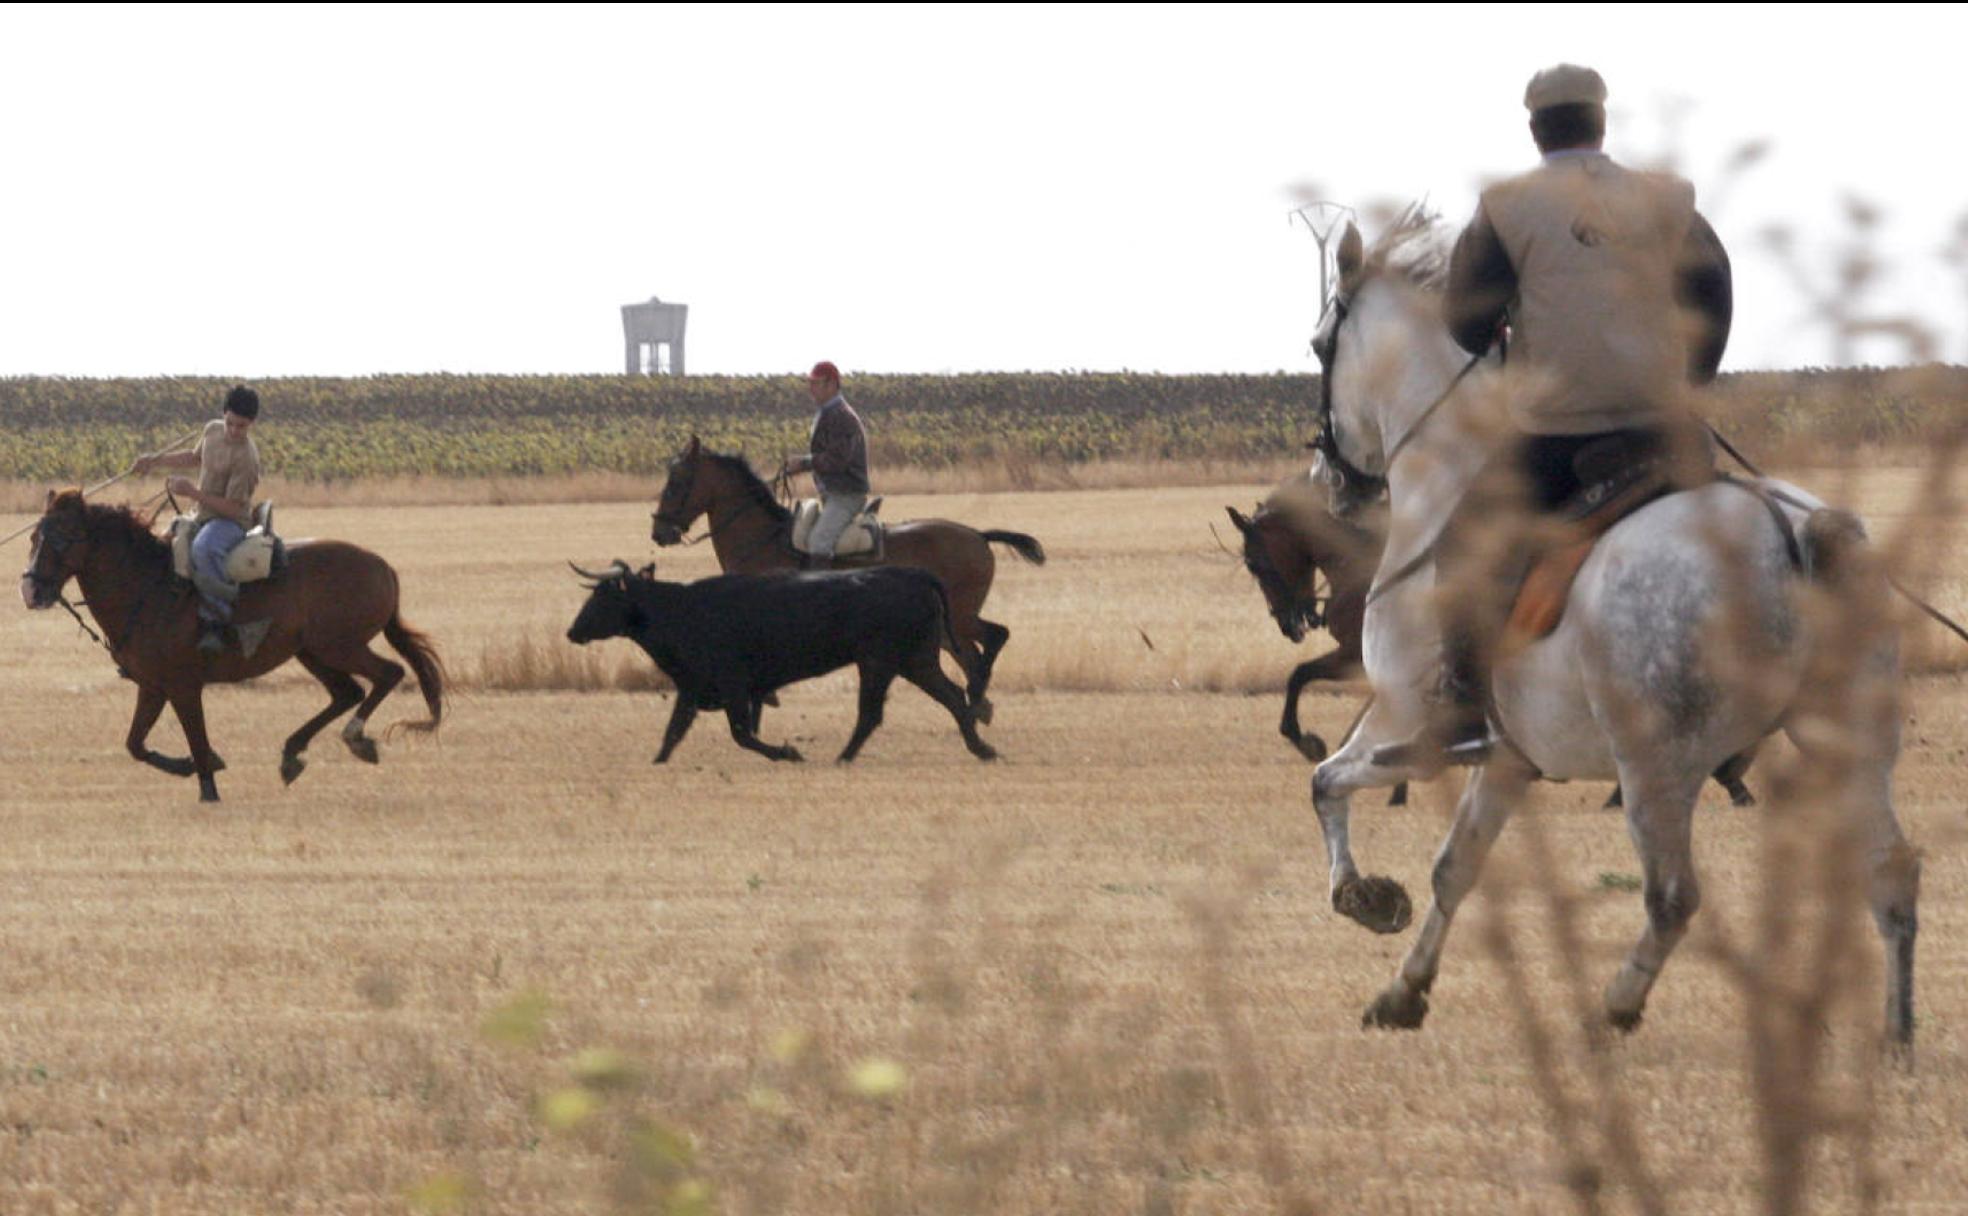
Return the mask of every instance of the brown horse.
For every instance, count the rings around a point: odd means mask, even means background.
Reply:
[[[1245,566],[1255,578],[1282,633],[1293,643],[1301,642],[1310,630],[1325,626],[1336,644],[1334,649],[1295,668],[1289,678],[1279,732],[1314,763],[1326,757],[1326,743],[1317,735],[1300,731],[1297,702],[1305,685],[1315,680],[1341,680],[1362,671],[1362,639],[1366,596],[1385,543],[1384,514],[1361,511],[1361,524],[1342,520],[1326,509],[1324,490],[1305,472],[1284,480],[1248,518],[1227,506],[1228,516],[1242,534]]]
[[[242,588],[234,618],[244,623],[269,622],[264,637],[249,658],[234,647],[211,658],[197,651],[197,595],[172,572],[170,547],[128,508],[86,504],[78,491],[51,493],[33,536],[33,549],[20,588],[29,609],[46,609],[59,602],[68,579],[76,579],[114,660],[140,690],[126,744],[131,756],[174,776],[198,775],[202,802],[219,800],[214,775],[226,766],[208,743],[202,705],[203,686],[255,678],[296,657],[330,691],[331,704],[289,736],[283,748],[280,776],[290,784],[304,768],[303,752],[320,729],[358,704],[360,708],[341,733],[352,753],[369,764],[379,761],[376,743],[364,733],[367,720],[403,677],[403,667],[374,653],[367,644],[380,632],[411,665],[430,711],[430,720],[407,724],[412,730],[435,731],[442,714],[443,668],[428,639],[403,624],[398,613],[398,582],[394,570],[379,557],[353,545],[325,541],[294,545],[285,572]],[[146,737],[168,701],[182,724],[191,757],[167,757],[145,747]],[[372,683],[366,697],[354,676]]]
[[[709,516],[709,536],[724,573],[756,573],[800,569],[801,556],[791,545],[791,513],[741,456],[709,452],[694,437],[671,465],[653,517],[652,538],[658,545],[676,545],[699,517]],[[1045,563],[1044,549],[1034,537],[1011,531],[981,531],[950,521],[930,519],[903,522],[885,529],[885,564],[918,567],[937,575],[945,585],[957,649],[951,651],[967,675],[967,695],[978,723],[990,723],[992,712],[986,693],[995,660],[1011,634],[1008,628],[979,616],[996,574],[990,543],[1004,544],[1034,565]],[[836,568],[875,564],[869,557],[835,558]]]

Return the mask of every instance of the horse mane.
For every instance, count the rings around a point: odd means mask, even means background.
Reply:
[[[721,453],[704,450],[703,455],[733,474],[738,482],[759,506],[764,509],[775,522],[787,522],[791,517],[791,512],[779,502],[771,488],[751,467],[742,455]]]
[[[1397,214],[1389,228],[1376,238],[1366,254],[1368,272],[1391,273],[1417,289],[1439,293],[1447,287],[1450,251],[1440,225],[1440,217],[1421,200],[1410,204]]]
[[[107,540],[121,543],[128,554],[132,566],[142,572],[155,575],[167,575],[171,573],[172,551],[170,544],[152,531],[150,524],[129,506],[84,503],[83,508],[86,529],[92,540]]]

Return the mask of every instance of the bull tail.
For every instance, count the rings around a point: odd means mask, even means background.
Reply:
[[[394,724],[418,732],[434,732],[441,722],[446,674],[442,662],[429,638],[404,624],[399,613],[393,612],[383,631],[385,638],[404,659],[414,674],[430,712],[430,718],[425,721]]]
[[[993,530],[981,532],[986,541],[1005,545],[1009,547],[1025,560],[1034,565],[1043,565],[1046,560],[1044,549],[1037,539],[1029,535],[1012,531]]]

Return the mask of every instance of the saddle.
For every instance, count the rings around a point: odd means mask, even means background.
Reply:
[[[835,552],[837,558],[853,557],[880,562],[885,551],[885,529],[876,516],[883,500],[878,496],[871,499],[850,522],[839,538]],[[809,539],[822,511],[819,499],[802,499],[794,506],[791,542],[796,551],[803,554],[809,553]]]
[[[1593,468],[1595,449],[1587,448],[1576,461],[1581,474],[1591,479],[1560,511],[1565,536],[1534,554],[1513,601],[1500,649],[1506,656],[1550,635],[1561,622],[1573,582],[1599,540],[1620,521],[1673,489],[1665,464],[1657,459],[1620,469]]]
[[[272,531],[273,506],[272,502],[262,502],[253,509],[249,528],[242,540],[227,556],[226,575],[233,583],[240,584],[268,579],[284,571],[287,564],[286,544]],[[181,515],[173,519],[169,529],[174,574],[189,581],[193,579],[192,548],[195,535],[202,525],[188,516]]]

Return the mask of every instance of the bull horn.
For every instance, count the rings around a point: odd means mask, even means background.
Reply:
[[[629,569],[623,561],[616,559],[611,567],[606,571],[598,573],[583,569],[570,561],[569,566],[580,576],[598,583],[629,575]]]

